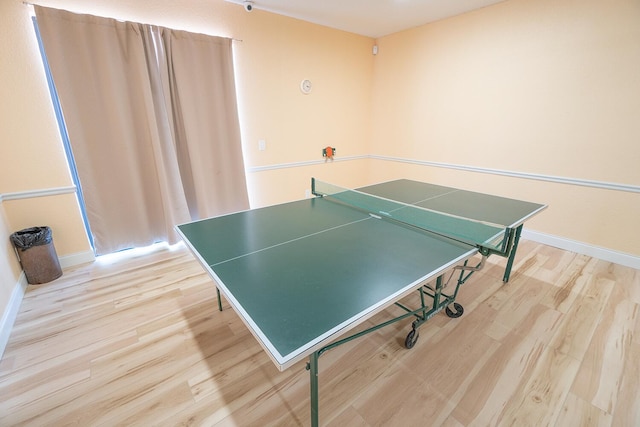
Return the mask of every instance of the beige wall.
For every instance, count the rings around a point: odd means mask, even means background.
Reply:
[[[481,10],[381,38],[374,68],[372,154],[465,166],[640,186],[640,2],[625,0],[599,1],[511,0]],[[630,235],[629,227],[640,217],[640,194],[512,178],[439,168],[385,163],[381,166],[373,165],[371,179],[375,181],[408,174],[413,177],[550,204],[550,208],[527,226],[538,231],[633,255],[640,256],[640,243]]]
[[[233,37],[243,40],[234,44],[238,82],[240,116],[246,166],[252,168],[283,164],[322,160],[322,149],[327,146],[335,147],[341,158],[367,155],[370,132],[370,111],[373,68],[372,39],[257,11],[248,14],[238,5],[231,5],[229,10],[238,21],[243,23]],[[365,177],[365,160],[347,164],[338,162],[311,166],[267,171],[247,174],[251,205],[255,207],[301,198],[305,195],[304,190],[310,188],[310,176],[322,175],[349,182]],[[313,82],[312,92],[305,96],[300,90],[300,83],[304,78]],[[266,141],[267,150],[258,151],[258,143],[261,139]]]

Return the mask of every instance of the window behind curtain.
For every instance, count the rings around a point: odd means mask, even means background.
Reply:
[[[42,44],[39,29],[37,24],[37,20],[33,16],[32,20],[39,47],[52,102],[57,122],[70,171],[73,182],[76,188],[76,192],[78,199],[85,228],[91,247],[95,252],[93,238],[87,217],[82,189],[70,144],[57,92],[55,86]]]

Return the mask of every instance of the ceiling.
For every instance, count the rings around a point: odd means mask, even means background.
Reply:
[[[422,25],[428,23],[488,6],[506,0],[251,0],[252,6],[255,10],[262,10],[370,37],[375,38]],[[243,5],[244,0],[224,0],[233,3]]]

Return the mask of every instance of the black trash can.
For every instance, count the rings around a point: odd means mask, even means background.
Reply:
[[[18,254],[19,259],[29,284],[40,284],[49,282],[58,278],[62,275],[62,271],[59,262],[53,243],[51,227],[43,226],[41,227],[33,227],[21,230],[12,234],[10,239]]]

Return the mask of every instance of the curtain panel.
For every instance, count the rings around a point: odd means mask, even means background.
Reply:
[[[85,200],[87,216],[98,255],[161,241],[175,243],[178,239],[174,226],[188,221],[249,208],[241,144],[233,68],[231,40],[200,34],[35,6],[36,17],[44,49],[58,94]]]

